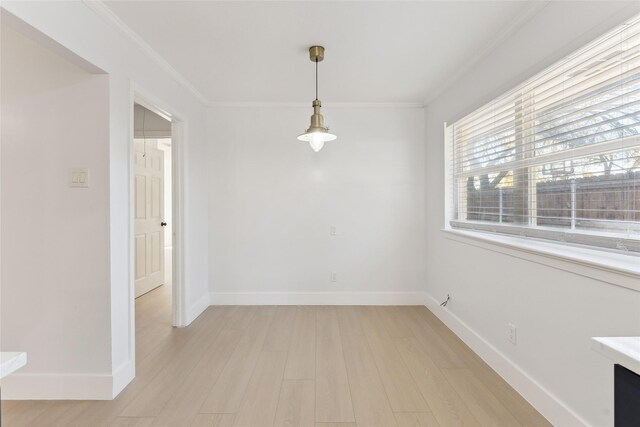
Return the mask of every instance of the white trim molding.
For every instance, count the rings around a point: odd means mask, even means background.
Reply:
[[[122,390],[134,379],[135,375],[135,362],[132,360],[128,360],[128,361],[119,366],[114,372],[112,380],[112,399],[115,399]]]
[[[426,294],[426,307],[433,313],[512,387],[519,393],[552,424],[558,426],[584,426],[589,424],[554,395],[540,384],[526,372],[507,357],[451,312],[439,304],[432,296]]]
[[[15,373],[2,380],[2,400],[109,400],[113,399],[114,376],[107,374],[27,374]]]
[[[210,292],[210,305],[424,305],[424,292],[419,292]]]
[[[475,231],[442,229],[446,239],[473,246],[547,266],[636,291],[640,291],[640,257],[598,249],[594,249],[575,245],[566,245],[554,242],[522,237],[515,237]]]
[[[185,325],[189,325],[199,316],[210,306],[210,293],[205,292],[198,300],[187,309],[185,316]]]

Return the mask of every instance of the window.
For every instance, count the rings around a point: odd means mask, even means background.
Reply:
[[[607,34],[445,129],[445,137],[449,150],[450,227],[541,238],[632,252],[640,255],[640,16]]]

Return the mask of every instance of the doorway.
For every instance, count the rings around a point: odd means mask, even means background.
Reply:
[[[133,263],[135,310],[136,358],[140,360],[145,357],[146,350],[157,344],[154,339],[169,333],[173,324],[173,229],[172,142],[172,121],[138,103],[134,103],[133,172],[132,176],[133,202]]]

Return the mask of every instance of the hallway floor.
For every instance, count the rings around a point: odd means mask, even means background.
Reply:
[[[114,401],[6,401],[2,403],[3,427],[24,426],[255,426],[423,426],[488,425],[509,427],[551,425],[425,307],[393,306],[363,307],[329,306],[234,306],[210,307],[186,329],[171,328],[170,286],[163,286],[136,299],[137,345],[137,377]]]

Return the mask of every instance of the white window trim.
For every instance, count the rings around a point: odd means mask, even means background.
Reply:
[[[448,223],[450,228],[455,229],[474,231],[517,237],[522,237],[554,242],[559,244],[574,245],[605,251],[617,251],[624,255],[634,255],[640,264],[640,240],[633,238],[628,238],[623,233],[618,234],[585,230],[556,228],[543,226],[517,225],[506,223],[490,223],[478,221],[458,221],[452,220]]]
[[[592,279],[640,292],[640,257],[586,247],[574,246],[531,238],[521,237],[515,237],[484,232],[456,229],[447,226],[442,230],[446,239],[515,257],[539,264],[570,272]]]
[[[617,252],[612,252],[599,248],[571,245],[521,236],[512,236],[465,229],[454,229],[450,226],[452,207],[451,164],[453,150],[445,136],[444,141],[444,221],[443,235],[446,239],[526,260],[535,263],[566,271],[609,284],[640,292],[640,257]],[[445,134],[450,128],[444,122]]]

